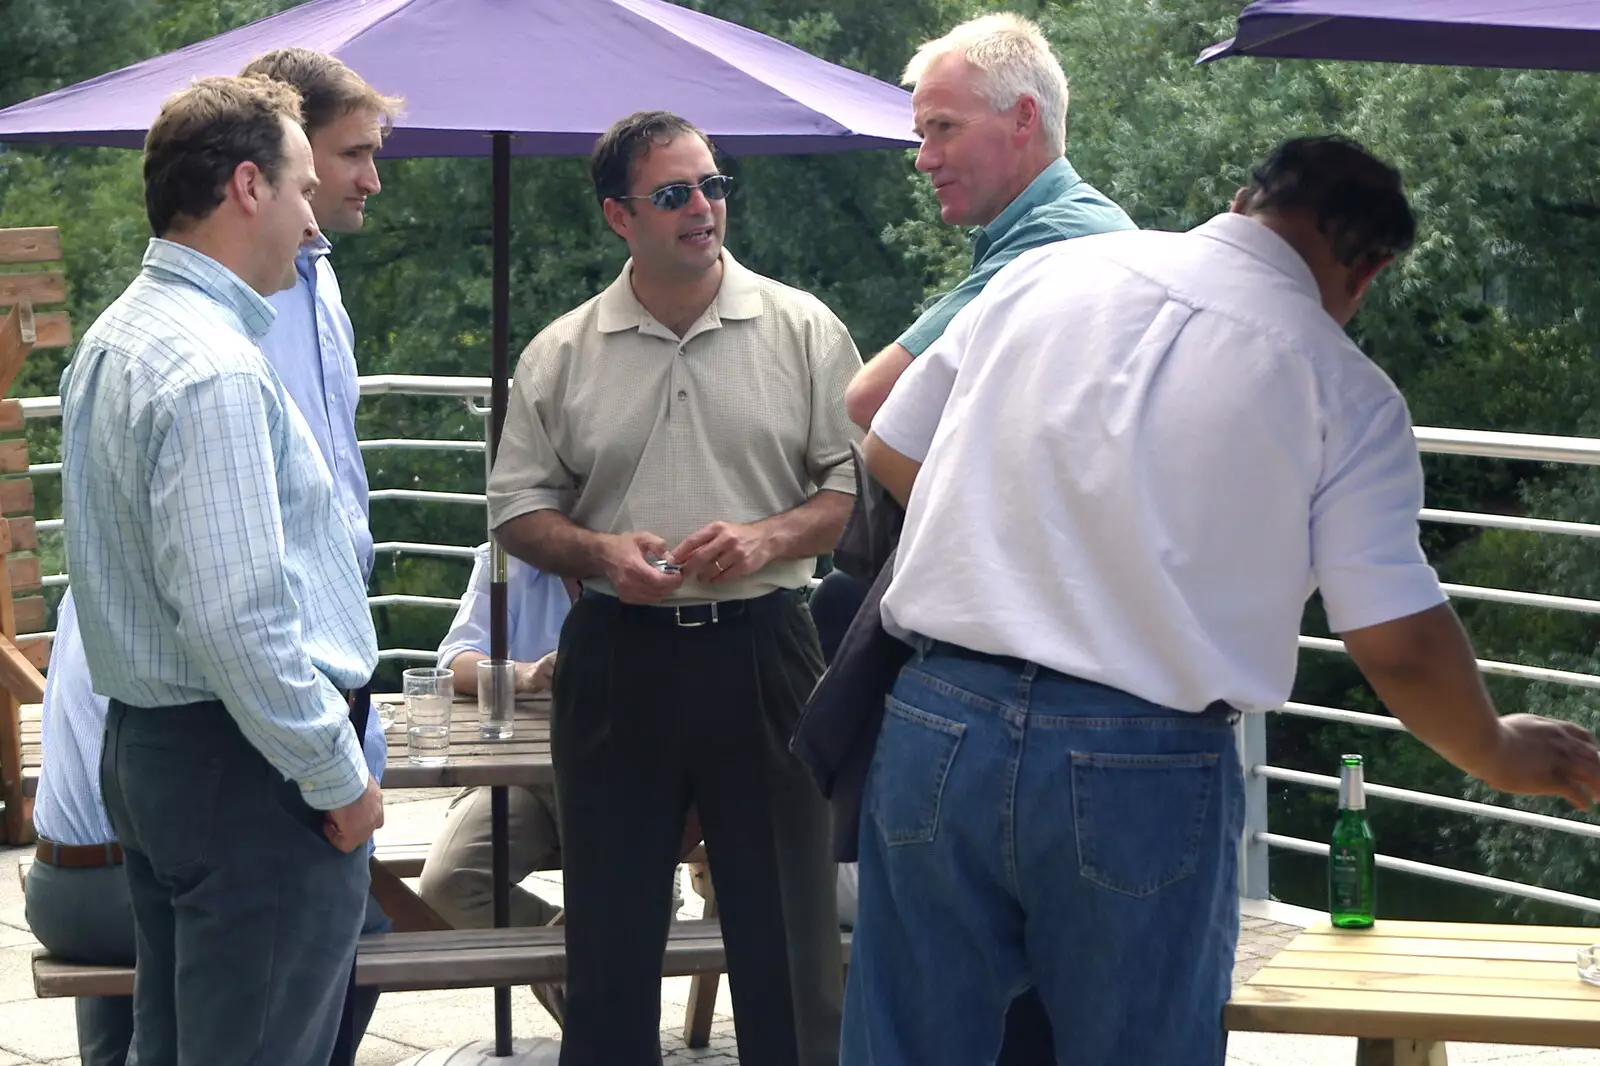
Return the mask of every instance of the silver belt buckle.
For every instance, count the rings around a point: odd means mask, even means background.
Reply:
[[[674,607],[676,625],[680,627],[691,628],[699,627],[719,621],[717,606],[717,602],[713,602],[708,605],[710,609],[710,622],[684,621],[682,614],[683,607],[679,605]]]

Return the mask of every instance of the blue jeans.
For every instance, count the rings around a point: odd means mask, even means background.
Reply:
[[[841,1066],[971,1066],[996,1062],[1006,1007],[1021,990],[1035,986],[1051,1019],[1058,1061],[1083,1066],[1141,1063],[1169,1066],[1222,1066],[1226,1054],[1220,1012],[1228,995],[1238,929],[1236,862],[1245,800],[1230,715],[1217,711],[1189,715],[1029,664],[922,641],[893,690],[866,786],[862,815],[859,916],[854,937],[844,1017]]]

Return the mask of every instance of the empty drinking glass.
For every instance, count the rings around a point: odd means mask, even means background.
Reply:
[[[449,669],[429,668],[415,668],[404,671],[403,684],[407,721],[409,762],[421,765],[443,765],[447,760],[450,742],[451,707],[453,699],[453,674]]]
[[[515,661],[485,659],[477,662],[477,693],[480,736],[485,739],[510,739],[513,735],[513,713],[515,694]]]

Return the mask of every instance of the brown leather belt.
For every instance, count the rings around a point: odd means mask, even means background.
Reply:
[[[124,860],[123,851],[119,843],[114,842],[90,845],[66,845],[39,838],[36,849],[36,861],[62,868],[100,868],[121,865]]]

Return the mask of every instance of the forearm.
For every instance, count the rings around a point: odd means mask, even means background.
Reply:
[[[1453,610],[1446,603],[1403,619],[1343,635],[1349,652],[1386,707],[1420,740],[1460,769],[1481,777],[1486,773],[1502,740],[1499,719],[1481,679],[1472,647]]]
[[[876,413],[883,405],[899,378],[911,363],[914,356],[898,343],[892,343],[867,362],[856,373],[846,391],[846,411],[852,422],[863,429],[869,428]]]
[[[869,432],[862,444],[862,453],[866,463],[868,473],[889,492],[902,508],[906,507],[920,469],[920,463],[903,455],[885,443],[874,433]]]
[[[604,571],[608,536],[583,528],[557,510],[544,509],[527,513],[508,520],[494,530],[495,538],[508,553],[538,569],[566,578],[581,580],[601,575]]]
[[[488,660],[488,655],[473,651],[463,651],[452,659],[449,666],[454,676],[454,691],[467,695],[477,695],[477,663]]]
[[[227,617],[242,617],[219,612],[206,621],[193,614],[184,616],[185,627],[207,635],[191,643],[191,651],[215,693],[247,739],[277,771],[297,783],[307,804],[319,810],[334,810],[361,798],[369,775],[360,741],[350,723],[348,708],[332,682],[318,672],[301,649],[257,639],[295,626],[262,628],[247,634],[227,625]]]
[[[802,505],[757,523],[757,528],[771,541],[774,559],[790,559],[814,557],[832,551],[850,514],[854,499],[852,494],[822,489]]]

